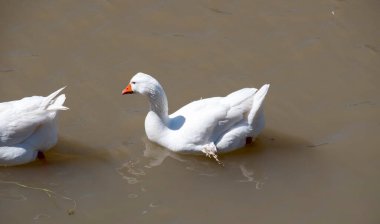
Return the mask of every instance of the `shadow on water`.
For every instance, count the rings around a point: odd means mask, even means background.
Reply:
[[[273,163],[285,165],[285,163],[293,158],[306,157],[309,151],[307,147],[309,144],[306,140],[272,130],[267,130],[252,144],[242,149],[218,156],[223,163],[223,165],[218,164],[215,160],[202,155],[186,155],[173,152],[149,141],[145,136],[142,140],[144,146],[143,153],[135,158],[128,157],[128,160],[123,163],[117,170],[120,175],[130,183],[133,184],[140,182],[155,169],[161,170],[179,170],[192,172],[196,175],[212,177],[224,177],[226,181],[230,180],[240,182],[251,182],[255,183],[258,190],[264,182],[264,177],[259,174],[270,168],[275,167]]]
[[[38,158],[34,161],[29,163],[17,166],[3,167],[6,169],[15,171],[20,170],[32,170],[42,168],[47,166],[52,167],[68,166],[69,164],[76,163],[106,162],[107,160],[107,151],[101,149],[97,149],[76,141],[63,138],[60,138],[57,144],[52,148],[44,153],[46,158],[42,159],[38,159]]]
[[[63,163],[68,163],[75,160],[79,160],[98,159],[102,157],[94,153],[95,151],[94,149],[81,143],[65,139],[60,139],[58,143],[52,148],[44,153],[46,158],[41,159],[37,158],[35,161],[25,164],[16,166],[2,167],[14,170],[19,169],[28,169],[37,168],[41,166],[46,166],[55,165]]]
[[[270,129],[267,129],[260,135],[258,137],[252,144],[248,145],[244,148],[232,152],[221,156],[226,157],[231,157],[243,155],[258,155],[267,151],[275,151],[279,153],[296,153],[305,150],[307,150],[310,143],[306,140],[296,136],[289,135],[289,134]]]
[[[263,154],[270,152],[272,154],[296,154],[306,150],[309,144],[306,140],[272,130],[267,130],[252,143],[244,148],[226,154],[218,155],[225,165],[228,165],[231,161],[251,159],[259,158]],[[150,141],[145,137],[142,140],[146,149],[143,150],[143,157],[148,168],[155,167],[162,165],[166,160],[171,159],[181,163],[193,164],[207,164],[211,166],[219,167],[215,160],[202,155],[192,155],[175,153]]]
[[[249,158],[253,159],[256,157],[260,157],[260,155],[268,152],[280,154],[296,154],[308,149],[310,143],[304,139],[293,136],[273,130],[268,130],[263,133],[251,144],[241,149],[231,152],[219,155],[217,156],[224,161],[223,162],[226,166],[231,161],[239,159],[245,159]],[[150,161],[149,163],[152,167],[161,165],[166,159],[170,158],[181,162],[206,164],[215,165],[216,167],[220,166],[214,160],[202,155],[191,155],[172,152],[154,143],[150,142],[147,138],[142,138],[145,145],[144,153],[144,157]]]
[[[106,151],[100,149],[94,148],[77,141],[63,138],[60,139],[56,146],[54,147],[46,153],[46,157],[45,161],[39,161],[41,162],[50,165],[56,164],[57,165],[64,163],[79,162],[103,161],[107,160],[106,159]]]
[[[93,148],[77,141],[61,138],[56,146],[47,152],[45,159],[36,161],[25,165],[13,167],[14,169],[37,168],[43,166],[67,166],[74,163],[95,163],[112,164],[116,165],[121,164],[120,170],[126,167],[130,170],[132,165],[138,161],[140,167],[148,168],[152,168],[164,165],[165,161],[172,160],[188,169],[200,169],[207,168],[224,169],[221,165],[217,164],[215,160],[202,155],[186,155],[173,152],[149,141],[146,137],[142,137],[142,141],[144,148],[140,154],[133,156],[126,145],[124,150],[109,150]],[[303,139],[273,130],[266,130],[251,144],[244,148],[225,154],[219,155],[219,159],[223,162],[225,168],[245,163],[249,164],[265,160],[267,156],[278,157],[296,156],[310,150],[308,147],[309,143]],[[132,150],[139,150],[138,143],[132,147]]]

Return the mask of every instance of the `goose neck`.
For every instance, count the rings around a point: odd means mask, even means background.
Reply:
[[[151,111],[157,114],[164,124],[166,124],[168,120],[168,103],[166,95],[163,89],[161,88],[160,88],[155,91],[151,91],[149,95],[148,95],[150,106],[150,111]]]

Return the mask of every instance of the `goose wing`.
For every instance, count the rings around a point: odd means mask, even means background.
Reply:
[[[252,97],[258,89],[250,88],[245,88],[232,93],[225,97],[214,97],[195,101],[183,107],[171,115],[170,117],[173,121],[177,117],[183,117],[184,121],[183,126],[178,130],[184,138],[190,138],[195,142],[207,142],[216,138],[235,124],[241,121],[250,109],[252,105]]]

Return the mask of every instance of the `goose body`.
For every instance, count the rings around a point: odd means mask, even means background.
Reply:
[[[178,152],[198,154],[204,153],[213,155],[220,153],[228,152],[243,147],[260,133],[264,127],[264,117],[262,105],[269,88],[269,84],[264,85],[258,90],[254,88],[245,88],[234,92],[224,97],[214,97],[200,100],[189,103],[172,114],[168,116],[168,104],[165,92],[159,82],[151,76],[143,73],[137,73],[122,92],[124,94],[128,94],[137,92],[148,97],[150,105],[150,109],[145,120],[145,129],[148,139],[173,151]]]
[[[58,95],[65,88],[61,88],[53,93],[46,97],[38,96],[26,97],[20,100],[0,103],[0,165],[18,165],[30,162],[36,159],[37,156],[42,155],[44,151],[48,150],[56,144],[58,138],[57,136],[56,115],[59,110],[66,110],[69,108],[62,106],[66,98],[64,94]]]

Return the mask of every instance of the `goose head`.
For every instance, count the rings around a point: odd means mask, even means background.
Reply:
[[[122,91],[122,95],[129,94],[138,93],[147,96],[149,100],[150,107],[150,111],[154,112],[165,124],[168,120],[168,104],[166,95],[162,87],[158,81],[150,75],[146,74],[140,72],[133,76],[129,83]]]
[[[122,91],[122,95],[137,93],[148,96],[154,95],[162,91],[162,88],[158,81],[151,76],[147,74],[139,72],[135,75],[132,78],[129,83]]]

